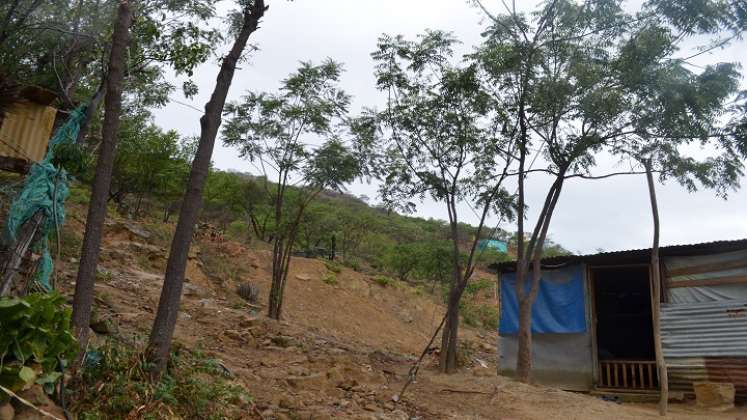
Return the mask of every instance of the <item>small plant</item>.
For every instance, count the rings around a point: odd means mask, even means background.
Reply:
[[[499,313],[498,308],[494,305],[486,303],[480,304],[462,300],[460,303],[460,313],[463,319],[466,324],[477,328],[494,329],[498,329],[499,317]]]
[[[114,276],[112,272],[107,270],[99,270],[101,271],[97,271],[96,276],[97,281],[104,282],[108,282],[112,281]]]
[[[238,286],[237,290],[237,294],[243,299],[248,302],[253,304],[257,302],[259,297],[259,291],[258,287],[250,283],[243,283]]]
[[[43,385],[46,391],[51,393],[61,374],[58,370],[60,359],[64,363],[74,355],[77,348],[76,342],[70,331],[70,310],[66,307],[64,297],[54,292],[49,294],[32,294],[22,298],[0,298],[0,384],[12,391],[17,391],[27,387],[34,383]],[[0,391],[0,402],[8,396]]]
[[[153,382],[149,375],[149,366],[141,353],[130,347],[115,346],[111,343],[89,354],[81,378],[76,382],[71,383],[70,409],[83,420],[107,418],[186,419],[230,419],[239,418],[251,408],[251,397],[243,387],[231,380],[231,375],[221,363],[198,352],[192,353],[182,350],[172,354],[169,370],[158,382]]]
[[[465,288],[464,293],[471,295],[475,295],[484,290],[491,289],[496,285],[495,281],[488,278],[480,278],[475,280],[468,282]]]
[[[324,263],[327,270],[335,274],[339,274],[342,270],[342,265],[336,262],[327,260]]]
[[[327,273],[322,279],[323,282],[329,285],[333,286],[338,284],[337,276],[333,273]]]
[[[394,280],[390,277],[382,275],[377,275],[379,276],[374,277],[374,281],[379,285],[383,287],[388,287],[388,286],[393,284]]]

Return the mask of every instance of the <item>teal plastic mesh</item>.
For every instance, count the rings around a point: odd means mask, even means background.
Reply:
[[[85,115],[85,106],[80,106],[71,113],[67,122],[59,128],[50,140],[47,153],[42,161],[33,164],[27,177],[23,188],[11,205],[3,234],[5,244],[14,244],[20,227],[38,211],[42,211],[45,217],[42,229],[38,236],[38,242],[32,245],[33,249],[41,254],[34,280],[45,290],[50,291],[51,287],[49,279],[53,269],[53,263],[49,250],[48,241],[49,235],[64,223],[65,215],[64,204],[69,195],[68,181],[70,176],[64,169],[55,167],[53,163],[56,147],[62,144],[73,144],[77,141],[80,125]]]

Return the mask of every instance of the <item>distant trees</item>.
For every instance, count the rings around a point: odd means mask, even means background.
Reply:
[[[309,206],[323,190],[341,191],[344,185],[354,180],[361,172],[359,157],[340,139],[338,132],[346,114],[350,98],[338,85],[342,70],[339,64],[329,59],[321,64],[302,63],[300,68],[283,81],[280,92],[275,94],[249,92],[240,102],[231,104],[225,109],[229,120],[223,131],[224,144],[238,147],[241,154],[261,170],[266,179],[271,172],[276,182],[273,200],[273,242],[272,278],[268,314],[271,318],[281,319],[283,297],[293,248],[299,233],[299,226]],[[316,147],[313,143],[319,136],[324,142]],[[298,189],[290,190],[291,185],[299,185]]]
[[[493,98],[482,83],[478,66],[471,64],[459,66],[453,64],[453,46],[457,41],[449,34],[433,30],[420,36],[417,41],[408,41],[401,37],[381,36],[377,49],[372,55],[376,63],[377,87],[388,97],[386,108],[380,112],[371,111],[358,119],[354,125],[361,147],[370,149],[376,157],[374,172],[384,181],[379,191],[386,205],[407,210],[415,209],[414,200],[428,196],[442,205],[448,214],[449,238],[451,242],[451,281],[447,312],[441,344],[441,370],[450,373],[456,370],[460,298],[475,268],[477,241],[482,236],[487,215],[500,214],[510,217],[513,213],[511,196],[502,185],[514,156],[513,137],[507,134],[508,122],[505,111],[495,106]],[[464,262],[461,257],[459,204],[466,202],[477,207],[480,217],[475,235],[468,240],[471,245]]]
[[[646,2],[638,13],[627,13],[618,2],[553,0],[544,3],[531,14],[520,13],[503,2],[502,14],[492,14],[478,1],[491,20],[484,42],[475,56],[491,85],[496,106],[508,113],[513,137],[517,144],[518,215],[517,282],[520,310],[520,323],[517,374],[522,381],[529,381],[531,369],[531,309],[537,294],[548,231],[565,182],[573,178],[601,179],[615,174],[595,175],[590,174],[599,154],[606,153],[618,156],[635,168],[621,173],[644,173],[635,162],[650,159],[661,179],[674,178],[691,190],[699,184],[723,192],[738,181],[745,152],[744,137],[723,124],[727,105],[737,92],[739,75],[735,65],[724,63],[703,68],[692,65],[687,61],[703,52],[690,55],[678,54],[680,42],[695,35],[712,35],[720,31],[727,33],[702,52],[734,39],[744,28],[746,14],[743,4],[716,1]],[[549,174],[552,181],[532,228],[526,229],[526,178],[535,171]],[[685,153],[684,146],[698,143],[707,145],[716,154],[706,159],[697,159]],[[540,155],[539,167],[531,167],[532,154]]]

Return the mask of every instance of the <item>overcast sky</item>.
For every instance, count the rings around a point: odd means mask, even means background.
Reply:
[[[344,63],[346,71],[342,80],[343,86],[354,98],[350,113],[357,114],[363,106],[382,106],[383,98],[374,85],[372,53],[380,33],[402,34],[411,39],[426,29],[441,29],[451,31],[462,41],[464,53],[480,42],[480,33],[485,24],[482,14],[462,0],[266,0],[270,7],[259,30],[249,40],[260,48],[237,72],[228,99],[236,99],[247,90],[276,91],[280,80],[296,69],[300,60],[318,62],[328,57]],[[574,252],[593,252],[598,249],[613,250],[650,247],[652,226],[645,176],[623,176],[600,181],[568,180],[560,198],[550,230],[551,238]],[[674,182],[658,186],[663,244],[681,244],[715,240],[747,238],[747,191],[733,192],[726,202],[707,190],[690,194]],[[199,135],[199,112],[174,102],[156,112],[156,123],[167,129],[175,129],[183,135]],[[209,98],[219,66],[214,61],[201,67],[196,73],[200,94],[188,100],[175,93],[174,99],[201,108]],[[730,47],[698,58],[697,64],[725,61],[746,63],[747,43],[741,42]],[[217,145],[213,158],[216,167],[250,172],[252,168],[239,158],[235,150]],[[528,183],[530,206],[539,207],[547,190],[548,180],[536,175]],[[446,219],[446,210],[436,203],[424,202],[418,206],[416,216]],[[348,188],[352,194],[370,196],[376,202],[376,185],[357,183]],[[477,218],[467,205],[461,207],[461,218],[474,224]],[[601,162],[598,173],[614,168],[611,162]],[[515,226],[503,223],[502,228],[514,231]],[[486,4],[500,5],[499,0],[485,0]],[[529,223],[533,224],[535,215],[530,210]],[[526,6],[526,0],[518,3]]]

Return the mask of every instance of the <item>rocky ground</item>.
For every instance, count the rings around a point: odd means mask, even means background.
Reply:
[[[495,333],[464,327],[461,335],[463,368],[455,375],[440,375],[435,367],[436,353],[429,354],[415,381],[402,398],[395,402],[414,362],[440,320],[443,309],[432,295],[400,283],[381,286],[371,276],[311,259],[294,258],[287,287],[284,320],[277,322],[265,318],[263,302],[269,288],[270,258],[268,251],[250,249],[231,241],[214,242],[208,237],[199,238],[190,257],[182,306],[175,337],[176,345],[200,350],[218,359],[255,398],[256,410],[246,414],[246,418],[283,419],[324,419],[328,418],[381,419],[633,419],[659,417],[654,404],[617,404],[592,396],[519,383],[495,374]],[[149,331],[158,301],[168,242],[168,227],[140,225],[127,221],[114,221],[107,223],[96,290],[96,307],[93,325],[98,341],[110,336],[139,343]],[[690,403],[673,404],[668,419],[747,419],[744,407],[724,413],[700,411]],[[72,294],[76,259],[65,255],[59,269],[62,292]],[[237,285],[247,282],[257,285],[261,291],[258,304],[249,304],[236,294]],[[68,220],[66,231],[82,233],[82,221],[73,216]]]

